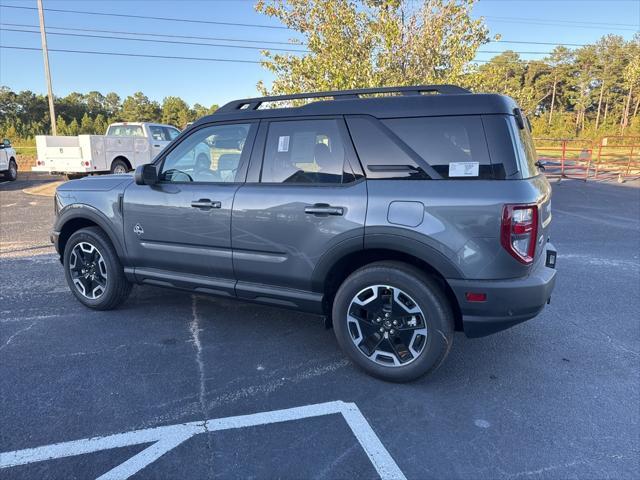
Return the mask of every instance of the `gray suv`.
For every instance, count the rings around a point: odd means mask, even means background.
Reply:
[[[349,359],[372,375],[394,381],[407,381],[434,370],[446,358],[456,329],[473,338],[499,331],[536,316],[549,301],[555,282],[555,250],[549,242],[551,188],[539,169],[527,119],[511,98],[494,94],[475,94],[456,86],[441,85],[326,92],[233,101],[187,128],[150,164],[139,166],[134,175],[90,177],[60,185],[55,196],[56,218],[52,239],[61,258],[69,287],[81,303],[93,309],[114,309],[126,299],[133,283],[175,288],[199,294],[212,294],[324,315]]]

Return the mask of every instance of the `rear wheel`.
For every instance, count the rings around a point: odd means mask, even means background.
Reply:
[[[114,174],[124,174],[128,173],[129,169],[129,167],[125,161],[123,160],[115,160],[112,164],[111,169],[111,173]]]
[[[17,178],[17,166],[16,162],[12,159],[9,163],[9,167],[5,175],[5,178],[10,181],[15,181]]]
[[[96,227],[90,227],[79,230],[71,235],[65,247],[63,260],[66,279],[70,289],[79,301],[88,307],[99,310],[107,310],[115,308],[123,302],[128,296],[132,287],[131,283],[127,280],[115,249],[106,234],[100,229]]]
[[[390,381],[403,382],[415,379],[436,369],[447,355],[453,341],[454,321],[451,306],[437,282],[416,268],[400,262],[378,262],[359,269],[345,280],[335,296],[332,315],[335,334],[341,347],[353,361],[371,375]]]

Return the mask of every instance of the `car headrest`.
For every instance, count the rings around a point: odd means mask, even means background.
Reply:
[[[326,144],[322,143],[317,143],[314,147],[314,156],[316,164],[322,169],[326,169],[331,170],[335,163],[333,157],[329,148]]]
[[[235,170],[238,166],[240,159],[240,154],[222,154],[218,160],[218,170],[226,171],[231,170]]]

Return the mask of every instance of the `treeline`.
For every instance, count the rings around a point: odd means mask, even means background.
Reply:
[[[480,66],[470,65],[458,81],[476,92],[500,92],[515,98],[532,122],[535,136],[562,138],[596,138],[607,135],[640,135],[640,33],[630,41],[615,35],[604,36],[595,44],[573,49],[558,45],[549,56],[540,60],[523,60],[516,52],[506,51]],[[114,121],[152,121],[166,123],[182,128],[189,122],[217,110],[217,104],[208,108],[196,103],[192,108],[179,97],[165,97],[162,103],[151,100],[140,91],[122,100],[116,93],[103,94],[93,91],[86,94],[74,93],[55,99],[58,133],[62,135],[103,134],[108,124]],[[0,136],[11,138],[14,142],[31,141],[35,135],[49,133],[50,129],[47,97],[30,91],[13,92],[8,87],[0,87]]]
[[[475,91],[499,92],[512,96],[527,114],[532,122],[536,136],[592,138],[608,135],[640,135],[640,120],[638,116],[640,101],[640,33],[630,41],[626,41],[620,36],[608,35],[601,38],[597,43],[574,49],[559,46],[555,47],[551,54],[542,60],[524,61],[516,52],[508,51],[495,57],[466,76],[468,86]]]
[[[218,106],[205,107],[197,103],[191,107],[179,97],[165,97],[162,103],[151,100],[140,91],[122,100],[115,92],[104,95],[96,90],[85,94],[74,92],[64,97],[55,97],[55,104],[57,123],[57,131],[58,135],[105,134],[108,124],[118,121],[142,121],[159,122],[184,128],[187,123],[195,120],[216,110]],[[16,144],[32,141],[35,135],[50,134],[50,120],[47,96],[28,91],[15,92],[3,85],[0,89],[0,137],[9,138]]]

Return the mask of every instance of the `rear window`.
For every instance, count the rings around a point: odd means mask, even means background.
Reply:
[[[422,117],[382,120],[382,122],[410,148],[426,162],[444,179],[490,179],[494,177],[483,129],[481,117],[477,116],[453,116],[449,117]]]
[[[519,169],[523,178],[530,178],[538,175],[539,171],[536,163],[538,159],[537,154],[531,133],[529,129],[528,125],[521,129],[516,124],[515,126],[515,119],[512,123],[512,128],[516,133],[515,140]]]
[[[144,137],[144,133],[142,127],[139,125],[111,125],[107,133],[108,136],[125,136]]]

